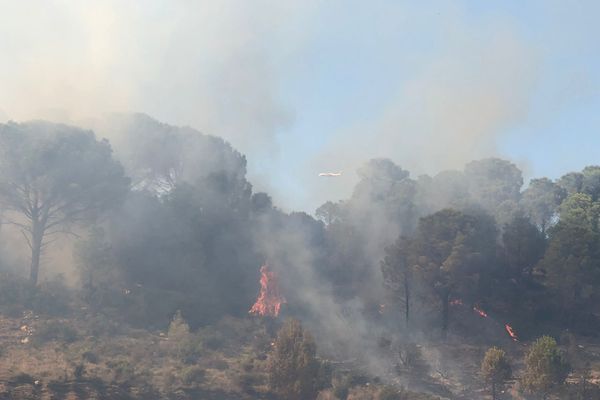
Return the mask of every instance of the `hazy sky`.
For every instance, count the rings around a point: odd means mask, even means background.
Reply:
[[[556,176],[591,163],[600,163],[600,83],[600,3],[596,1],[368,1],[333,0],[323,1],[171,0],[121,1],[0,1],[0,119],[46,118],[73,121],[114,111],[141,111],[168,123],[190,125],[206,133],[224,136],[248,156],[250,177],[257,187],[272,192],[280,206],[311,211],[324,200],[346,198],[355,180],[354,169],[369,157],[386,156],[417,174],[460,166],[468,159],[498,154],[516,161],[530,175]],[[344,170],[343,178],[317,178],[318,172]]]

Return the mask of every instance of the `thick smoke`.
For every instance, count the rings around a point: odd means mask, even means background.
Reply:
[[[237,1],[211,2],[166,2],[154,0],[142,4],[113,1],[74,3],[61,1],[5,4],[0,15],[0,36],[11,39],[0,41],[0,50],[11,62],[0,65],[0,106],[11,119],[18,120],[37,118],[73,122],[107,112],[143,111],[163,121],[192,126],[229,139],[242,151],[267,157],[276,150],[275,136],[291,122],[293,112],[280,101],[279,84],[288,47],[296,49],[301,45],[303,34],[299,28],[312,7],[304,2],[282,4],[269,2],[249,3]]]

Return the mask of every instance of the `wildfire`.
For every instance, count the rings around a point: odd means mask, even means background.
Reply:
[[[474,306],[473,309],[476,313],[478,313],[481,317],[486,318],[488,317],[488,315],[487,313],[476,306]]]
[[[260,269],[261,276],[260,281],[261,288],[258,297],[256,301],[250,310],[249,313],[262,316],[270,316],[275,317],[279,315],[281,305],[286,302],[285,298],[280,294],[276,272],[270,271],[268,266],[264,265]]]
[[[513,341],[517,342],[518,341],[518,337],[515,331],[509,324],[505,324],[505,329]],[[473,306],[473,311],[477,313],[479,315],[484,318],[488,318],[488,314],[483,310],[477,306]],[[453,306],[458,305],[463,305],[463,301],[460,299],[453,299],[455,300],[451,300],[449,304]]]
[[[516,342],[518,341],[518,338],[514,330],[509,324],[505,324],[505,328],[510,337]]]

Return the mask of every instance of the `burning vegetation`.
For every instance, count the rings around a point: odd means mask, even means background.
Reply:
[[[464,170],[416,179],[389,160],[372,160],[359,170],[361,179],[349,200],[337,203],[328,202],[316,211],[317,219],[305,213],[284,213],[263,193],[254,193],[245,176],[245,158],[223,140],[160,124],[142,115],[122,122],[136,146],[121,169],[107,142],[96,143],[90,132],[47,123],[0,126],[0,148],[7,157],[0,158],[0,204],[4,222],[0,252],[0,308],[3,317],[32,311],[39,319],[0,318],[0,338],[10,338],[0,359],[0,391],[5,372],[22,368],[36,380],[49,375],[38,363],[25,368],[20,361],[46,354],[76,363],[66,379],[73,386],[86,377],[158,387],[163,399],[189,390],[189,398],[214,391],[216,385],[227,390],[212,397],[253,399],[287,395],[290,385],[306,386],[296,398],[319,393],[322,399],[382,398],[383,394],[405,398],[485,398],[482,380],[477,373],[484,349],[502,342],[505,348],[490,351],[484,369],[493,393],[526,376],[527,390],[563,394],[576,389],[579,377],[587,394],[598,372],[587,373],[586,365],[600,365],[600,350],[596,348],[600,292],[597,282],[600,203],[600,167],[568,175],[557,181],[535,180],[523,191],[521,173],[513,163],[493,158],[469,163]],[[30,251],[32,230],[49,257],[53,238],[76,229],[80,234],[74,252],[81,278],[71,289],[48,279],[54,265],[33,251],[34,262],[21,263],[8,256],[18,239]],[[543,340],[533,360],[570,351],[560,363],[560,374],[521,365],[532,339],[548,332],[565,332],[573,339]],[[59,208],[61,216],[72,206],[70,223],[58,219],[57,205],[39,199],[66,188],[78,199],[94,198],[100,192],[115,191],[101,207],[62,199]],[[116,176],[103,176],[78,157],[66,158],[70,150],[101,155]],[[137,345],[129,355],[101,348],[94,354],[71,353],[113,342],[115,350]],[[256,271],[239,260],[266,260],[270,262],[260,267],[260,290],[256,297]],[[302,326],[279,321],[286,300],[293,304],[285,314],[302,321]],[[30,210],[44,213],[44,203],[51,207],[44,227],[45,215],[29,218]],[[78,185],[84,172],[96,178],[89,186]],[[24,198],[25,209],[14,202],[15,191]],[[591,338],[584,348],[578,341],[583,332]],[[282,325],[287,332],[274,339],[275,330]],[[158,142],[170,144],[160,147],[160,163],[155,157]],[[142,187],[122,187],[127,182],[143,182]],[[429,393],[413,397],[407,388]],[[278,278],[286,277],[285,298]],[[175,316],[168,331],[166,316]],[[197,154],[220,154],[211,159]]]
[[[249,311],[250,314],[266,317],[277,317],[280,312],[282,304],[286,303],[285,298],[281,295],[279,287],[278,278],[276,272],[270,270],[266,264],[260,267],[260,291],[257,299]]]

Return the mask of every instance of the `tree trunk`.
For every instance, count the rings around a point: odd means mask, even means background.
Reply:
[[[31,248],[32,255],[31,258],[30,281],[33,285],[37,285],[39,272],[41,251],[42,251],[42,246],[44,231],[41,225],[37,220],[32,223]]]

